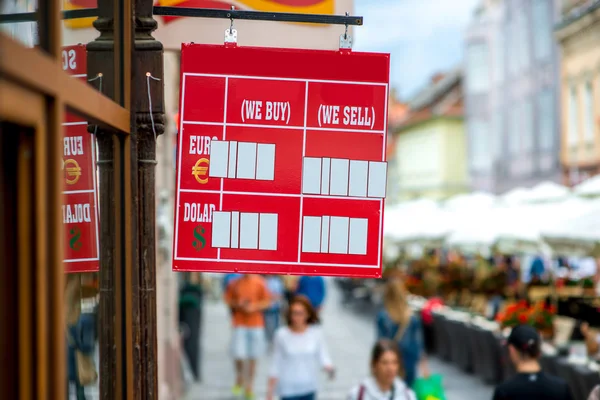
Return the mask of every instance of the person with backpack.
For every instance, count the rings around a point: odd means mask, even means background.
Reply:
[[[400,358],[397,344],[391,340],[383,339],[378,341],[372,349],[371,360],[371,371],[372,375],[364,380],[361,384],[353,388],[349,394],[347,400],[416,400],[416,394],[398,377],[400,366]]]
[[[389,339],[397,344],[401,363],[401,373],[407,385],[411,388],[417,378],[417,370],[420,366],[422,376],[426,378],[430,375],[424,348],[423,330],[419,316],[413,312],[408,303],[408,293],[402,281],[394,280],[387,283],[384,291],[383,308],[376,317],[377,339]]]

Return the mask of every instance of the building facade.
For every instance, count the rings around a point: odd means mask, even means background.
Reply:
[[[390,172],[390,178],[397,179],[398,192],[396,200],[401,201],[424,197],[435,199],[444,199],[468,190],[466,146],[463,111],[462,74],[460,68],[443,75],[437,75],[409,104],[409,108],[405,118],[395,132],[395,173]]]
[[[600,0],[563,0],[562,18],[556,28],[556,37],[561,47],[561,75],[560,84],[562,88],[561,102],[562,128],[561,140],[562,144],[561,159],[564,184],[574,185],[592,176],[600,173]]]
[[[389,94],[388,108],[387,137],[387,152],[386,157],[388,164],[388,175],[385,204],[394,204],[399,201],[400,191],[400,184],[398,166],[398,159],[396,156],[397,141],[398,137],[395,133],[400,127],[407,115],[408,111],[408,105],[400,101],[396,91],[392,88]]]
[[[485,0],[476,11],[472,22],[467,30],[465,42],[465,94],[470,182],[472,189],[501,193],[519,186],[531,186],[540,181],[561,181],[559,158],[560,140],[559,83],[558,47],[553,36],[553,27],[559,18],[559,0]]]

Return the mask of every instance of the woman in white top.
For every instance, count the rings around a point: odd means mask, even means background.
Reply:
[[[371,361],[372,376],[368,377],[359,385],[352,389],[347,400],[416,400],[416,396],[398,376],[400,361],[397,344],[393,341],[386,339],[382,339],[377,342],[372,350]]]
[[[309,300],[303,296],[296,296],[291,301],[288,308],[287,325],[278,329],[274,339],[274,352],[268,385],[267,400],[272,400],[276,393],[281,400],[315,400],[318,386],[319,371],[322,367],[332,379],[334,375],[334,369],[327,348],[322,330],[318,323],[318,317]]]

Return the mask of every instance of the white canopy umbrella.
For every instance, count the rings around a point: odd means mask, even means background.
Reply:
[[[480,209],[490,209],[496,202],[496,197],[490,193],[482,192],[475,192],[470,194],[457,195],[449,199],[444,203],[443,208],[452,211]]]
[[[525,203],[528,197],[531,190],[524,188],[516,188],[511,190],[500,196],[499,201],[506,205],[516,205]]]
[[[451,228],[450,215],[444,211],[432,200],[423,199],[404,203],[392,207],[391,211],[386,210],[384,228],[384,235],[391,241],[397,244],[424,243],[438,242],[442,240]]]
[[[552,225],[556,225],[579,215],[590,207],[589,202],[579,199],[569,199],[560,203],[526,204],[515,206],[498,206],[491,209],[486,213],[474,212],[470,218],[464,220],[448,238],[446,242],[448,246],[460,249],[467,252],[488,251],[495,247],[504,252],[511,253],[536,253],[543,249],[542,230]]]
[[[571,191],[566,187],[553,182],[547,181],[548,182],[543,182],[533,187],[528,193],[525,199],[524,199],[526,203],[536,203],[557,202],[565,200],[571,196]]]
[[[575,194],[580,196],[593,197],[600,197],[600,175],[597,175],[583,182],[576,186],[575,186],[574,190]]]
[[[564,220],[552,227],[548,227],[542,231],[542,237],[550,246],[556,252],[566,255],[579,256],[595,255],[600,249],[600,200],[589,201],[589,205],[577,216],[568,220]]]

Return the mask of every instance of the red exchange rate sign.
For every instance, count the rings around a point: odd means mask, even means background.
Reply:
[[[386,155],[386,125],[389,73],[389,54],[184,44],[181,59],[181,100],[177,174],[173,268],[179,271],[201,271],[381,277],[383,217],[387,170]]]
[[[87,130],[87,121],[76,115],[66,112],[62,147],[63,151],[63,199],[62,212],[64,228],[64,258],[65,272],[69,273],[99,271],[99,232],[98,219],[96,169],[96,150],[92,136]],[[86,45],[64,46],[62,53],[63,69],[69,73],[76,79],[86,80]]]

